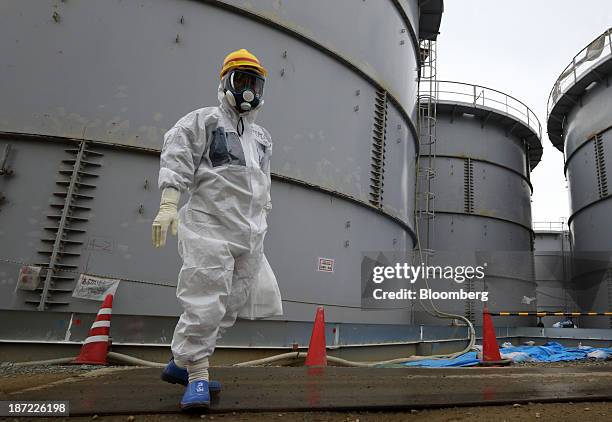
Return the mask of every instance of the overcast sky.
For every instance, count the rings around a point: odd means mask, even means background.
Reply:
[[[549,141],[546,132],[546,103],[551,89],[558,75],[581,49],[612,25],[612,0],[514,0],[510,1],[488,0],[446,0],[438,42],[438,78],[479,84],[505,92],[524,102],[536,113],[543,127],[544,154],[540,163],[532,173],[532,182],[534,186],[533,205],[533,221],[558,221],[569,216],[569,206],[567,186],[563,173],[563,156]]]

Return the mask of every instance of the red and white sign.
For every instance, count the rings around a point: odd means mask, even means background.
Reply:
[[[335,260],[330,258],[325,258],[319,257],[318,260],[318,271],[323,272],[328,272],[332,273],[334,272],[334,268]]]

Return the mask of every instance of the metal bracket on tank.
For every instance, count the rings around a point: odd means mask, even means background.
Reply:
[[[608,309],[612,309],[612,269],[608,268],[606,272],[607,283],[608,293]],[[610,317],[609,320],[609,326],[612,330],[612,317]]]
[[[12,176],[14,173],[12,169],[8,168],[7,164],[8,160],[11,150],[11,144],[7,144],[5,147],[3,156],[1,161],[0,170],[0,176]]]
[[[470,158],[466,158],[464,162],[464,212],[470,214],[474,213],[474,168],[472,160]]]
[[[484,128],[490,118],[493,114],[492,110],[491,112],[490,110],[481,120],[481,129],[485,129]]]
[[[95,198],[90,192],[97,187],[95,181],[100,175],[95,172],[102,164],[95,160],[104,154],[93,150],[87,141],[82,141],[78,148],[69,148],[65,150],[72,157],[62,160],[62,164],[71,167],[59,169],[60,178],[55,184],[66,189],[53,193],[54,197],[64,199],[50,204],[52,209],[61,210],[59,215],[54,212],[46,216],[57,223],[44,227],[45,232],[53,232],[51,236],[43,238],[41,243],[53,245],[51,249],[43,248],[37,252],[42,255],[49,255],[48,262],[37,264],[47,269],[40,297],[36,299],[28,299],[24,302],[37,305],[38,310],[46,310],[49,305],[68,305],[68,301],[55,299],[52,295],[70,294],[73,289],[64,283],[74,283],[75,275],[79,266],[74,262],[65,262],[71,259],[78,259],[81,254],[80,249],[83,245],[83,239],[79,237],[87,231],[81,226],[90,220],[86,213],[92,210],[88,203]]]
[[[529,143],[528,143],[526,138],[522,138],[525,157],[525,175],[530,184],[531,183],[530,174],[532,169],[531,166],[529,156],[529,152],[530,148]]]
[[[600,198],[604,198],[608,196],[608,187],[607,176],[604,153],[604,148],[602,138],[601,134],[596,135],[593,141],[596,166],[596,175],[597,179],[598,191]]]
[[[370,204],[376,207],[382,207],[383,202],[384,182],[385,152],[386,129],[387,123],[387,93],[383,89],[376,92],[374,108],[373,141],[371,153],[370,186]]]

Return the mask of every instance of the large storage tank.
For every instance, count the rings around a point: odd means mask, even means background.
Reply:
[[[572,246],[566,224],[558,222],[539,222],[534,224],[535,235],[534,248],[534,259],[537,301],[537,311],[549,313],[560,312],[568,313],[573,312],[580,312],[575,300],[575,293],[571,282],[572,266]],[[550,327],[555,323],[565,319],[563,316],[545,316],[540,319],[545,327]]]
[[[612,252],[612,197],[607,178],[607,169],[612,168],[612,91],[609,80],[612,74],[612,56],[611,29],[608,29],[578,53],[563,71],[555,83],[548,99],[548,118],[547,125],[549,137],[554,146],[565,153],[565,173],[570,189],[571,213],[569,223],[575,257],[574,280],[578,304],[583,312],[607,312],[612,306],[612,272],[610,263]],[[612,319],[605,317],[583,317],[580,322],[580,327],[603,328],[612,328]]]
[[[20,320],[19,326],[4,323],[0,335],[4,340],[82,340],[88,328],[74,323],[82,314],[95,312],[100,303],[71,298],[75,283],[81,272],[121,279],[113,312],[122,323],[113,329],[115,342],[169,343],[179,309],[174,292],[180,264],[174,238],[163,251],[151,247],[151,223],[157,212],[160,194],[157,188],[158,157],[164,132],[189,111],[216,103],[219,67],[226,53],[244,47],[258,55],[270,73],[266,87],[266,104],[258,120],[274,137],[272,209],[266,253],[276,273],[285,302],[285,321],[312,321],[315,303],[328,304],[326,320],[339,323],[406,324],[411,319],[408,310],[366,313],[360,309],[360,266],[363,250],[411,250],[414,246],[414,179],[417,148],[415,121],[419,37],[436,37],[442,12],[442,1],[374,1],[339,1],[145,0],[136,2],[11,0],[3,2],[0,18],[0,77],[4,89],[0,105],[0,162],[6,171],[0,177],[0,312],[3,321]],[[232,337],[237,345],[290,345],[281,325],[266,322],[239,323]],[[43,271],[41,284],[35,291],[15,290],[19,269],[25,263],[52,268]]]
[[[431,281],[432,289],[444,291],[464,290],[473,292],[488,291],[488,306],[491,311],[535,311],[535,284],[533,278],[532,253],[533,237],[530,198],[532,191],[529,172],[539,163],[542,152],[540,123],[532,110],[519,100],[496,90],[477,85],[448,81],[439,81],[436,86],[437,96],[435,132],[435,140],[428,156],[423,151],[419,166],[421,176],[431,174],[431,188],[420,187],[419,235],[424,250],[433,250],[432,263],[438,265],[486,265],[484,279],[467,281],[460,285],[453,281]],[[481,323],[483,302],[477,299],[462,301],[434,300],[440,310],[466,316],[477,324]],[[535,319],[522,317],[505,317],[496,322],[496,326],[521,326],[534,324]],[[429,324],[441,323],[424,312],[418,312],[417,322]],[[421,212],[425,208],[423,200],[428,191],[433,199],[430,212]]]

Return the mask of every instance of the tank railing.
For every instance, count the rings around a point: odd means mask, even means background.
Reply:
[[[559,231],[559,232],[567,230],[567,224],[563,221],[541,221],[537,222],[533,222],[532,225],[534,231],[542,231],[546,230],[551,231]]]
[[[547,115],[549,115],[554,105],[564,92],[581,78],[584,74],[588,73],[591,69],[612,56],[612,28],[609,28],[585,47],[577,54],[573,58],[561,73],[557,79],[549,95],[547,106]]]
[[[524,123],[534,131],[541,140],[542,130],[540,122],[536,115],[526,104],[512,96],[491,88],[479,85],[465,83],[452,81],[437,81],[437,89],[439,101],[445,101],[467,103],[475,107],[486,107],[501,111],[519,120]]]

